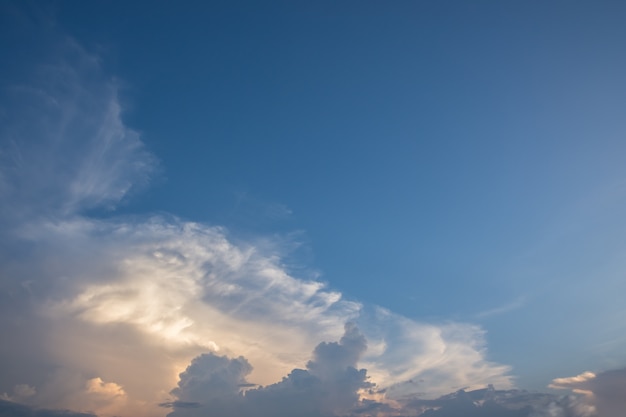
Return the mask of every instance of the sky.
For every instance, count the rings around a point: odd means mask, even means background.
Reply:
[[[0,416],[197,417],[201,416],[424,417],[619,417],[626,397],[626,163],[626,3],[618,1],[270,1],[0,1],[0,271]]]

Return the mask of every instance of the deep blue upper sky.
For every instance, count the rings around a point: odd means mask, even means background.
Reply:
[[[305,246],[294,253],[293,268],[315,268],[329,285],[356,299],[381,305],[413,319],[476,321],[485,326],[492,359],[512,364],[528,384],[542,384],[547,376],[541,374],[549,361],[550,373],[569,373],[574,365],[606,367],[624,362],[623,326],[614,322],[624,315],[625,192],[626,166],[626,3],[618,1],[499,1],[183,2],[106,2],[60,1],[46,5],[66,33],[102,57],[105,70],[119,79],[127,124],[142,132],[142,139],[160,160],[160,175],[144,193],[135,195],[116,214],[162,212],[227,227],[234,236],[292,235]],[[25,31],[22,39],[2,42],[4,73],[21,71],[8,57],[34,50]],[[528,361],[545,354],[545,361]]]

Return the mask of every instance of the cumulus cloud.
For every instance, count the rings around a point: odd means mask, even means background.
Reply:
[[[268,386],[246,390],[242,388],[251,386],[247,379],[252,368],[244,357],[233,359],[213,354],[204,354],[194,359],[191,364],[180,376],[178,387],[171,392],[178,400],[164,405],[175,408],[167,417],[187,417],[217,415],[225,417],[232,416],[286,417],[295,415],[304,416],[324,416],[347,415],[360,404],[359,391],[373,387],[373,383],[367,382],[366,369],[356,369],[357,361],[366,349],[366,340],[354,324],[350,323],[346,325],[344,334],[339,342],[321,343],[314,350],[312,359],[308,362],[305,369],[294,369],[279,382]]]
[[[116,83],[102,72],[99,60],[70,39],[53,36],[55,56],[31,72],[29,79],[3,86],[2,98],[5,102],[0,139],[0,331],[4,339],[0,347],[0,390],[6,398],[33,406],[94,412],[103,415],[156,416],[168,412],[157,404],[169,402],[175,413],[191,412],[208,401],[193,394],[192,386],[231,392],[237,398],[255,399],[268,410],[276,399],[294,395],[289,404],[306,407],[312,415],[358,409],[365,413],[384,409],[377,401],[364,402],[360,394],[397,400],[413,396],[434,397],[461,387],[512,386],[508,367],[487,361],[483,329],[464,323],[423,324],[382,309],[353,302],[320,282],[295,276],[285,267],[279,245],[232,241],[224,228],[166,216],[96,217],[93,210],[110,210],[124,201],[135,188],[144,186],[154,171],[156,158],[147,151],[138,132],[123,124]],[[177,375],[197,356],[182,378],[171,402],[167,394],[177,382]],[[16,415],[38,412],[14,405]],[[357,323],[361,331],[344,327],[345,322]],[[317,397],[304,396],[304,388],[315,390]],[[328,409],[320,406],[322,392]],[[254,389],[248,384],[261,384],[264,388]],[[318,343],[341,338],[338,343]]]

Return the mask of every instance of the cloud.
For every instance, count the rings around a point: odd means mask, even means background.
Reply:
[[[97,377],[89,380],[86,382],[87,392],[92,393],[106,397],[118,397],[126,395],[122,387],[115,383],[105,383],[101,378]]]
[[[64,410],[37,409],[24,405],[0,399],[0,417],[97,417],[93,414],[89,413],[80,413]]]
[[[134,189],[146,185],[156,165],[156,158],[145,149],[138,132],[128,127],[122,122],[117,83],[103,74],[98,57],[89,54],[75,42],[67,38],[52,44],[57,54],[51,61],[36,67],[27,85],[22,81],[2,86],[2,100],[7,103],[2,121],[0,156],[0,194],[6,203],[1,205],[5,219],[36,215],[72,215],[91,208],[112,209]]]
[[[0,395],[0,399],[7,401],[22,402],[35,395],[36,393],[36,389],[26,384],[17,384],[13,389],[13,394],[4,393]]]
[[[287,266],[281,238],[234,241],[225,228],[164,215],[113,216],[111,212],[149,182],[157,167],[157,158],[148,151],[139,132],[123,123],[118,84],[102,70],[100,59],[67,37],[46,33],[48,57],[21,79],[2,86],[0,113],[0,343],[0,416],[139,416],[253,415],[258,416],[406,416],[617,417],[625,409],[626,369],[553,380],[552,388],[571,389],[577,394],[560,397],[482,388],[490,384],[507,389],[513,385],[509,366],[488,361],[484,331],[480,326],[459,322],[425,323],[349,299],[322,282],[297,276]],[[288,207],[242,196],[236,209],[241,219],[258,215],[273,220],[291,215]],[[523,299],[479,314],[483,318],[520,308]]]
[[[580,406],[590,411],[590,416],[593,409],[597,410],[597,415],[601,417],[617,417],[622,416],[626,407],[626,369],[621,369],[611,370],[596,374],[589,372],[585,372],[579,375],[573,377],[559,378],[554,379],[550,385],[551,388],[560,389],[569,389],[578,393],[585,394],[584,399],[584,403]]]
[[[496,390],[492,385],[485,389],[469,391],[462,390],[431,400],[412,400],[404,404],[402,411],[407,415],[417,415],[427,417],[528,417],[540,410],[545,409],[556,398],[550,394],[532,393],[520,390]]]
[[[582,393],[591,393],[591,391],[584,390],[575,387],[587,384],[590,381],[596,378],[595,374],[588,371],[573,377],[555,378],[549,386],[549,388],[560,389],[566,389],[570,388],[578,391]]]
[[[566,396],[554,398],[549,404],[532,412],[529,417],[605,417],[602,415],[597,413],[596,408],[587,402],[585,398],[573,395]]]
[[[153,218],[143,223],[105,224],[113,230],[92,229],[93,225],[57,225],[49,230],[63,235],[49,240],[90,241],[89,234],[99,235],[98,251],[104,263],[95,269],[114,268],[113,278],[93,279],[92,283],[79,276],[80,292],[49,307],[58,316],[69,316],[94,325],[123,324],[174,349],[196,348],[246,356],[256,366],[255,380],[264,384],[278,380],[291,369],[306,360],[306,354],[319,339],[337,338],[345,321],[356,321],[379,347],[364,358],[364,364],[382,385],[400,384],[411,379],[425,381],[418,389],[424,394],[441,395],[456,387],[476,387],[491,383],[506,387],[511,385],[507,367],[485,361],[484,333],[479,327],[456,323],[437,325],[418,323],[378,308],[370,309],[354,302],[344,300],[341,294],[329,290],[320,282],[301,280],[291,276],[282,266],[279,258],[260,247],[236,246],[230,242],[222,229],[173,219]],[[399,385],[389,391],[399,395],[414,392],[414,385],[401,390]]]
[[[503,314],[513,311],[520,308],[524,306],[526,301],[524,297],[520,297],[507,304],[491,309],[480,312],[474,315],[475,318],[480,319],[484,319]]]
[[[377,383],[387,388],[386,393],[387,398],[400,399],[418,394],[423,398],[434,398],[462,388],[469,389],[483,388],[490,383],[503,389],[512,387],[510,367],[486,361],[486,344],[484,338],[485,332],[478,326],[462,323],[452,322],[433,324],[414,321],[381,308],[377,307],[369,311],[364,311],[357,322],[367,336],[370,344],[375,346],[374,351],[365,354],[362,364]]]
[[[0,391],[8,398],[38,407],[96,412],[104,417],[116,415],[151,416],[166,414],[165,403],[180,413],[206,401],[191,394],[194,384],[224,383],[222,389],[263,403],[266,410],[272,407],[271,398],[293,397],[289,405],[306,407],[313,414],[360,408],[361,413],[383,410],[377,399],[397,400],[418,394],[431,398],[461,387],[479,387],[492,383],[505,388],[512,385],[508,367],[488,361],[482,328],[464,323],[420,323],[380,308],[353,301],[323,283],[295,276],[285,265],[285,254],[274,239],[234,242],[224,228],[167,216],[112,216],[110,211],[147,183],[155,169],[156,159],[145,147],[138,132],[124,125],[116,83],[102,71],[99,60],[70,39],[52,36],[54,56],[26,78],[3,87],[4,117],[0,134],[0,329],[4,341],[0,346]],[[189,370],[174,402],[168,393],[193,357],[200,358]],[[327,394],[328,409],[320,408],[320,397],[305,397],[304,386]],[[360,398],[370,383],[376,383],[378,392],[366,393],[377,400]],[[40,412],[16,406],[15,415]],[[361,330],[343,327],[346,322],[355,322]],[[262,384],[264,389],[251,389],[250,384]],[[335,340],[340,342],[319,344],[320,340]],[[231,367],[238,363],[239,375]]]
[[[365,369],[355,369],[359,358],[366,349],[366,340],[354,324],[350,323],[346,325],[344,334],[339,342],[321,343],[314,350],[312,359],[307,363],[306,369],[294,369],[279,382],[268,386],[244,391],[241,387],[249,385],[246,378],[253,369],[244,357],[233,359],[213,354],[204,354],[194,359],[191,364],[180,376],[178,387],[171,392],[178,400],[165,405],[170,405],[175,409],[167,417],[189,417],[210,415],[276,417],[297,415],[302,416],[325,416],[346,415],[361,404],[359,391],[373,386],[367,379]]]

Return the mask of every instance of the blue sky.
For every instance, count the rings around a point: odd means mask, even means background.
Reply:
[[[290,369],[304,367],[317,344],[341,339],[345,322],[354,322],[368,341],[358,363],[394,401],[404,395],[435,395],[493,384],[542,391],[556,378],[626,367],[626,5],[619,1],[82,2],[2,2],[0,48],[4,301],[21,320],[36,314],[27,305],[54,322],[68,339],[123,326],[121,340],[152,361],[167,354],[154,349],[152,337],[167,339],[173,368],[180,372],[205,350],[245,356],[255,370],[250,377],[263,386],[279,381]],[[42,329],[49,351],[31,353],[50,367],[79,373],[67,380],[66,402],[46,401],[45,390],[59,381],[46,379],[33,370],[0,380],[0,391],[15,401],[21,391],[25,405],[119,414],[126,407],[138,415],[141,401],[165,402],[166,382],[132,400],[132,382],[111,357],[121,354],[106,347],[106,337],[96,343],[111,367],[121,369],[114,378],[58,352],[67,350]],[[102,405],[69,392],[74,384],[125,402]],[[416,393],[405,384],[413,378],[425,381]],[[7,347],[2,363],[10,363],[16,353]],[[177,383],[155,371],[155,380]],[[284,347],[269,347],[274,336]],[[437,342],[447,347],[436,357]]]

